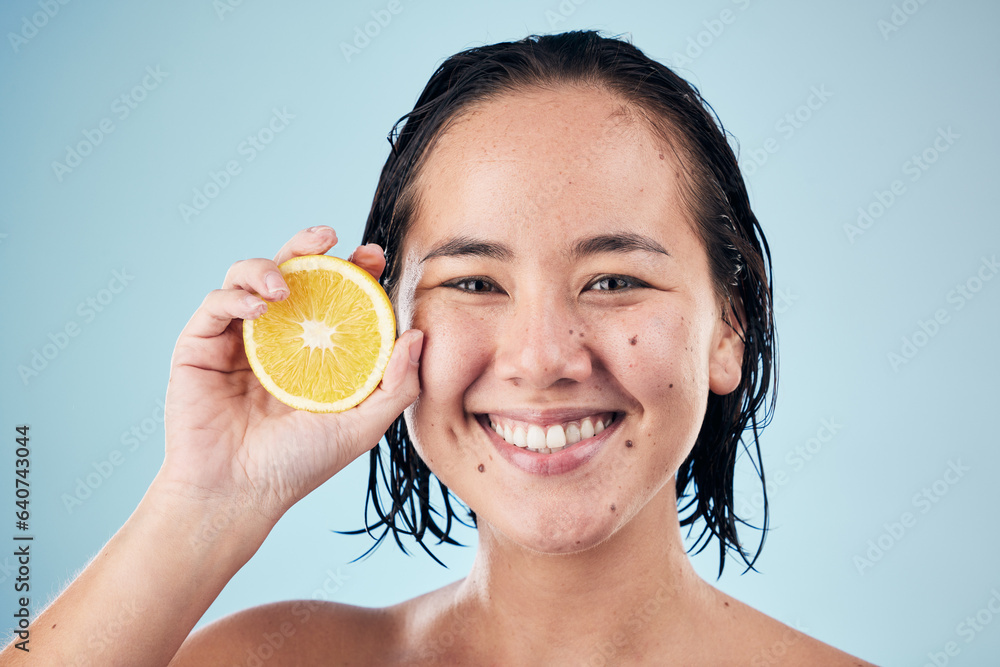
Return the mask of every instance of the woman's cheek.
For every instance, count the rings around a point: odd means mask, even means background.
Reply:
[[[702,344],[689,316],[658,304],[656,308],[640,309],[621,312],[595,320],[593,335],[603,343],[595,347],[610,377],[637,405],[640,416],[640,437],[672,452],[669,458],[682,460],[697,436],[707,401],[707,374],[700,369],[704,366]]]
[[[456,456],[443,456],[444,448],[462,447],[454,428],[447,426],[467,423],[465,412],[465,396],[469,388],[487,372],[490,357],[488,342],[491,336],[483,320],[453,308],[429,306],[415,309],[412,326],[424,332],[425,340],[420,365],[421,392],[417,400],[406,411],[409,432],[421,455],[430,466],[439,461],[456,461]]]
[[[434,399],[464,394],[468,387],[487,370],[488,362],[491,357],[489,346],[493,336],[485,319],[455,308],[443,305],[429,307],[416,312],[413,325],[425,333],[425,345],[421,362],[421,375],[423,393]]]
[[[590,330],[591,346],[601,362],[629,394],[641,402],[665,395],[668,389],[676,388],[677,383],[689,374],[687,356],[690,345],[688,331],[679,317],[666,316],[657,309],[635,308],[592,318]]]

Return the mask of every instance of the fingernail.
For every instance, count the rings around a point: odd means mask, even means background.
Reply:
[[[266,309],[266,303],[257,296],[248,294],[244,297],[244,301],[247,307],[252,310],[256,310],[263,306]]]
[[[421,356],[424,338],[422,332],[418,332],[417,340],[409,344],[409,355],[411,364],[417,364]]]
[[[273,295],[284,292],[287,293],[288,289],[280,274],[272,271],[265,275],[265,284],[269,292]]]
[[[323,225],[319,225],[308,228],[307,232],[318,234],[322,234],[328,231],[333,231],[331,227]]]

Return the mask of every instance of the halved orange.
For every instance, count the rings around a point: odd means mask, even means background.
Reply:
[[[267,312],[255,320],[244,320],[243,333],[245,348],[251,368],[264,387],[279,400],[293,408],[315,412],[339,412],[357,405],[373,392],[382,378],[394,344],[396,324],[391,304],[384,290],[369,273],[350,262],[326,255],[306,255],[290,259],[279,266],[290,292],[286,300],[268,303]]]

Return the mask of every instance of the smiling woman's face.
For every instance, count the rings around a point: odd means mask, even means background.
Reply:
[[[614,534],[662,493],[675,503],[671,479],[695,443],[710,391],[725,395],[738,385],[742,345],[724,321],[709,272],[708,259],[679,196],[680,167],[671,151],[608,94],[595,89],[568,88],[511,93],[462,115],[440,138],[425,163],[417,184],[419,204],[402,249],[403,263],[396,299],[400,325],[424,331],[420,397],[406,412],[409,433],[426,464],[493,529],[521,545],[541,552],[566,553],[591,547]]]

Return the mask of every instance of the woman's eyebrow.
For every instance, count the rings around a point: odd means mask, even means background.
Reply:
[[[510,261],[515,253],[505,244],[474,239],[469,237],[461,236],[449,239],[439,244],[423,257],[421,263],[436,257],[454,257],[467,256],[482,257],[504,261]]]
[[[669,252],[659,243],[654,239],[640,234],[628,232],[615,232],[617,233],[602,234],[583,239],[577,242],[571,251],[571,257],[576,258],[603,253],[626,253],[636,251],[643,251],[671,256]]]
[[[642,251],[670,256],[669,252],[654,239],[640,234],[628,232],[619,232],[598,235],[582,239],[575,244],[570,252],[571,257],[576,258],[604,253],[623,253]],[[460,235],[447,240],[435,246],[422,258],[421,263],[437,257],[460,257],[464,256],[481,257],[503,261],[513,260],[514,254],[510,247],[502,243],[480,240]]]

